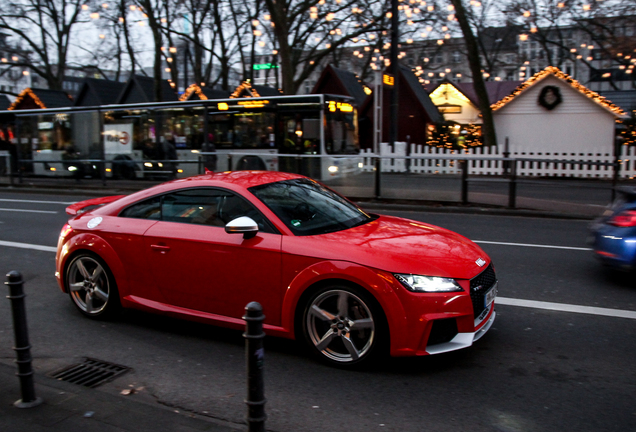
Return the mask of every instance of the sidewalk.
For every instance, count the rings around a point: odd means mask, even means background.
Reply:
[[[43,403],[36,407],[24,409],[17,408],[12,404],[20,398],[20,383],[16,374],[17,368],[0,362],[0,432],[48,432],[52,431],[67,432],[120,432],[124,431],[145,432],[171,431],[180,432],[209,431],[214,432],[226,432],[247,431],[247,425],[235,425],[165,407],[157,403],[147,403],[136,399],[136,395],[123,396],[60,381],[41,375],[35,374],[35,385],[36,395],[43,399]]]

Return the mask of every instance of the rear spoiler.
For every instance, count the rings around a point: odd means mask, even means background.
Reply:
[[[116,196],[111,196],[91,199],[75,203],[69,206],[65,210],[67,214],[74,216],[80,214],[84,212],[86,208],[94,206],[101,206],[115,201],[127,195],[118,195]]]

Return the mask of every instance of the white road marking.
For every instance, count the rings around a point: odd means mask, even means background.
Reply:
[[[529,300],[500,297],[496,297],[496,304],[505,305],[563,312],[567,312],[621,318],[636,319],[636,311],[585,306],[557,303]],[[51,252],[56,252],[57,248],[55,247],[15,242],[0,241],[0,246],[28,249]]]
[[[516,243],[500,242],[477,240],[471,240],[475,243],[488,244],[498,245],[513,246],[527,247],[542,248],[557,249],[570,250],[589,251],[593,250],[592,248],[574,247],[563,246],[549,245],[540,245],[534,244]]]
[[[28,200],[8,199],[4,199],[0,198],[0,202],[6,202],[27,203],[36,203],[49,204],[70,205],[76,203],[74,202],[63,202],[55,201],[33,200]]]
[[[596,307],[573,305],[539,301],[518,299],[501,297],[497,297],[495,301],[497,304],[514,306],[564,312],[579,313],[584,314],[632,319],[636,319],[636,311],[622,310]]]
[[[57,214],[59,212],[55,211],[37,210],[20,209],[16,209],[0,208],[0,211],[18,212],[37,213],[53,214]]]
[[[4,241],[0,240],[0,246],[3,246],[19,248],[37,250],[51,252],[57,252],[57,247],[46,246],[26,243],[14,242]]]

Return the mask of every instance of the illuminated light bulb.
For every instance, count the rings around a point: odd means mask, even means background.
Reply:
[[[170,53],[175,53],[177,52],[177,48],[175,47],[170,47],[169,50]]]
[[[134,5],[130,5],[130,7],[129,7],[131,11],[132,11],[136,10],[136,6]]]
[[[168,59],[167,57],[167,62],[169,62],[169,63],[173,62],[173,58],[169,57]]]
[[[335,18],[335,14],[333,13],[328,13],[325,18],[328,21],[330,21],[334,19]]]
[[[271,19],[271,15],[267,14],[265,14],[263,18],[267,21],[270,21]]]
[[[263,41],[259,41],[259,45],[260,47],[264,47],[265,46],[265,42]]]
[[[255,18],[252,22],[252,24],[254,27],[258,27],[259,23],[260,22],[256,19]]]
[[[387,18],[392,18],[392,14],[391,12],[387,12],[386,15]]]
[[[88,10],[89,8],[89,6],[85,4],[83,5],[82,6],[82,10]]]
[[[119,22],[123,23],[125,20],[123,17],[119,17]]]
[[[104,34],[100,34],[99,37],[100,39],[104,39],[105,37],[105,35]]]
[[[145,26],[145,22],[141,21],[139,21],[138,24],[140,26]]]
[[[312,13],[314,12],[310,13],[310,18],[312,19],[316,19],[318,18],[318,14],[316,13]]]
[[[107,9],[109,7],[107,3],[103,3],[102,6],[102,8]]]
[[[407,26],[408,24],[409,26],[414,24],[414,22],[410,20],[408,20],[407,22]]]
[[[95,12],[94,12],[90,14],[90,17],[93,19],[98,19],[99,17],[99,13]]]
[[[445,71],[446,73],[450,73],[451,71],[451,69],[450,68],[446,68]]]
[[[447,19],[450,21],[454,21],[455,19],[455,15],[453,14],[449,14],[451,15],[448,15]]]
[[[536,33],[538,31],[537,27],[532,27],[530,30],[531,33]]]
[[[407,43],[410,44],[412,44],[413,43],[413,39],[407,39]]]
[[[451,37],[451,35],[450,34],[446,34],[445,37],[445,39],[450,39]]]
[[[440,40],[437,41],[438,46],[439,45],[441,45],[445,42],[444,41],[440,39]]]
[[[278,53],[278,51],[276,50],[272,50],[272,54],[275,55],[279,54]]]
[[[531,15],[530,11],[525,11],[523,14],[524,18],[525,16],[526,18],[531,16]]]
[[[256,36],[261,36],[262,34],[262,32],[258,30],[254,30],[253,33]]]
[[[26,76],[28,76],[30,74],[29,71],[23,71],[23,75]]]
[[[432,26],[427,26],[426,29],[426,31],[430,33],[433,29]]]
[[[423,38],[425,38],[428,34],[426,32],[422,32],[421,34],[420,32],[420,36]]]
[[[588,4],[584,4],[582,7],[583,10],[585,11],[589,11],[590,9],[590,5]]]
[[[519,40],[522,41],[527,41],[528,37],[528,35],[526,34],[520,34],[519,36]]]
[[[326,45],[325,43],[325,46],[328,50],[331,46],[331,44],[327,43]]]
[[[560,1],[557,5],[557,7],[562,8],[566,7],[565,6],[565,3],[561,2]]]
[[[448,27],[447,26],[443,26],[442,29],[443,33],[444,32],[448,31]]]
[[[427,9],[429,12],[433,12],[435,8],[433,7],[435,6],[431,5],[427,7]]]
[[[165,68],[165,72],[170,72],[171,70],[171,68]]]

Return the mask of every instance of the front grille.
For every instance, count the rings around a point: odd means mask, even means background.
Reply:
[[[470,294],[473,306],[474,316],[476,318],[482,313],[485,307],[484,303],[485,303],[484,295],[497,281],[493,266],[490,264],[484,271],[470,281]]]
[[[86,358],[82,363],[71,365],[50,374],[50,376],[59,380],[68,382],[92,388],[96,387],[104,383],[112,380],[118,376],[123,374],[131,369],[127,367],[103,361],[90,358]]]

